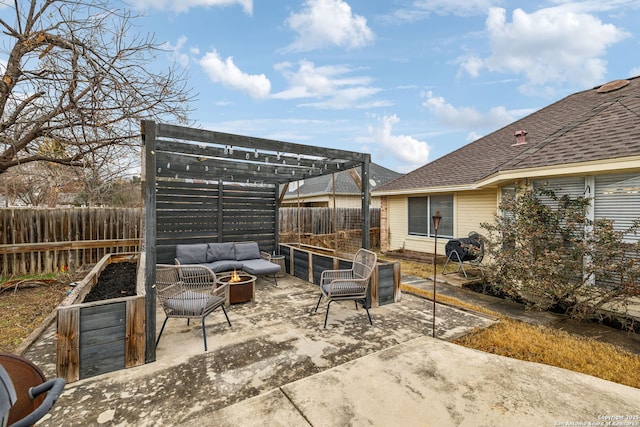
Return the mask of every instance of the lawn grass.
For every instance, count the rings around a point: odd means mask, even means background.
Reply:
[[[531,324],[505,317],[482,307],[474,305],[446,295],[437,295],[438,302],[495,316],[499,321],[491,327],[475,330],[471,333],[452,341],[456,344],[485,352],[526,361],[540,363],[566,369],[637,388],[640,388],[640,356],[617,346],[549,327]],[[425,278],[432,278],[434,268],[430,264],[401,260],[401,269],[404,274]],[[401,285],[401,290],[433,300],[432,292],[407,285]]]
[[[526,361],[545,364],[586,374],[606,380],[634,387],[640,389],[640,355],[634,354],[616,346],[568,333],[564,331],[539,325],[534,325],[508,318],[501,318],[498,323],[488,328],[477,330],[466,336],[453,340],[456,344],[490,353]]]

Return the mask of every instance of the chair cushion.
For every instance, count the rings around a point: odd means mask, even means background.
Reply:
[[[331,289],[331,296],[339,297],[356,296],[360,296],[364,294],[366,289],[362,284],[354,282],[341,282],[338,284],[334,284],[332,288],[329,284],[322,285],[323,292],[327,295]]]
[[[255,242],[239,242],[235,244],[235,259],[238,261],[257,259],[261,258],[258,244]]]
[[[233,242],[228,242],[226,243],[209,243],[206,253],[206,262],[211,262],[223,260],[235,260],[235,247]]]
[[[251,259],[242,261],[242,270],[253,275],[272,274],[279,273],[281,269],[280,265],[272,263],[266,260],[262,259]]]
[[[235,270],[241,270],[243,266],[243,262],[232,260],[221,260],[202,264],[211,269],[215,273],[217,273]]]
[[[208,245],[207,243],[199,243],[195,244],[178,244],[176,247],[176,259],[182,264],[198,264],[205,263],[206,261]]]
[[[178,314],[198,316],[202,314],[205,309],[214,305],[224,303],[224,299],[215,295],[209,295],[189,290],[187,290],[167,299],[164,304],[167,307],[173,310]]]

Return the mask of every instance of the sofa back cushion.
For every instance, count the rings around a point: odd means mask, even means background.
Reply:
[[[236,260],[240,261],[252,259],[260,259],[260,251],[257,242],[239,242],[235,244],[235,252]]]
[[[235,260],[235,250],[233,241],[226,243],[209,243],[206,252],[207,263],[224,260]]]
[[[207,253],[208,243],[197,243],[195,244],[178,244],[176,247],[176,259],[182,264],[199,264],[207,262]]]

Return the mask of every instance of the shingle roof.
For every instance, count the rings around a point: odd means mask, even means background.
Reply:
[[[570,95],[507,126],[460,148],[379,188],[375,191],[395,191],[411,189],[470,185],[497,172],[544,166],[551,166],[640,155],[640,77],[628,79],[628,84],[618,89],[626,81],[615,81],[595,88]],[[516,130],[527,130],[526,144],[514,146]]]
[[[300,195],[305,196],[325,194],[333,194],[333,185],[331,175],[324,175],[304,180],[304,184],[300,188]],[[372,191],[378,187],[395,179],[403,175],[374,163],[370,163],[369,172],[370,179],[374,179],[376,186],[370,186]],[[335,192],[338,194],[354,194],[359,195],[360,191],[351,177],[348,171],[344,170],[335,174]],[[286,194],[285,199],[297,197],[297,191],[293,191]]]

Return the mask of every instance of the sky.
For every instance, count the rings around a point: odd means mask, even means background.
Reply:
[[[612,81],[640,75],[640,0],[561,1],[449,0],[129,0],[142,17],[136,20],[138,31],[153,33],[166,50],[158,59],[160,64],[174,61],[187,70],[196,97],[190,119],[196,127],[223,132],[370,153],[373,162],[404,174],[498,129],[568,95]]]

